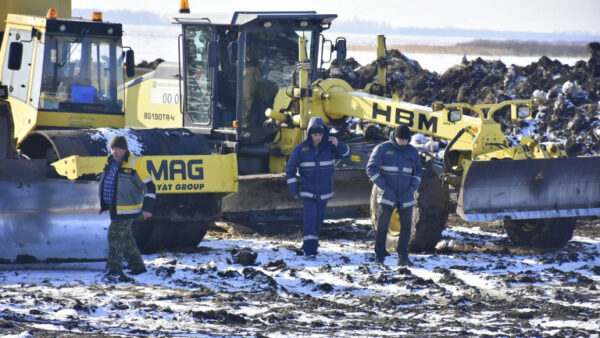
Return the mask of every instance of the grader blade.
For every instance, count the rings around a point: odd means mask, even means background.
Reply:
[[[99,216],[98,182],[88,181],[83,182],[45,178],[45,161],[22,161],[8,160],[0,162],[0,230],[0,263],[11,263],[66,262],[76,260],[98,260],[106,257],[108,250],[106,232],[109,222],[107,215]]]
[[[302,201],[294,199],[290,194],[287,185],[285,174],[260,174],[256,175],[247,175],[239,176],[238,187],[238,192],[224,197],[222,203],[222,208],[225,218],[238,221],[244,217],[249,221],[272,221],[276,218],[281,220],[302,217],[302,213],[294,212],[302,208]],[[336,216],[344,217],[341,213],[345,213],[349,207],[354,209],[358,206],[367,206],[369,201],[371,185],[363,169],[336,169],[334,177],[334,198],[328,202],[328,213],[332,213]]]
[[[510,219],[533,219],[600,215],[600,157],[580,157],[578,158],[565,158],[522,160],[474,161],[469,168],[460,191],[457,211],[466,221],[482,221]]]

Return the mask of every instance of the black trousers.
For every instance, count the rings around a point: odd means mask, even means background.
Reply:
[[[388,205],[381,204],[382,210],[381,215],[379,216],[377,228],[375,247],[375,253],[378,260],[383,260],[386,254],[386,240],[391,217],[394,208]],[[397,248],[398,255],[401,256],[408,257],[408,244],[410,239],[412,224],[412,215],[413,207],[402,209],[398,208],[398,212],[400,220],[401,228]],[[399,207],[397,203],[395,207]]]

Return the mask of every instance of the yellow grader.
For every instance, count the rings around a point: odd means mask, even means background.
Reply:
[[[305,136],[309,118],[323,117],[351,147],[352,159],[337,163],[331,211],[343,213],[357,206],[370,205],[374,225],[378,215],[377,189],[371,186],[363,170],[372,148],[385,137],[372,125],[362,135],[345,130],[349,117],[383,126],[408,125],[412,131],[449,141],[442,160],[423,153],[425,173],[419,190],[410,247],[411,251],[431,251],[439,240],[454,201],[457,213],[467,221],[503,220],[509,237],[519,245],[559,246],[571,239],[577,217],[600,214],[600,158],[567,158],[560,144],[544,145],[524,136],[519,145],[511,147],[494,116],[509,109],[512,119],[529,119],[541,99],[535,98],[480,105],[435,103],[430,108],[386,97],[385,39],[378,36],[378,80],[359,90],[340,79],[319,79],[321,65],[335,52],[339,63],[346,57],[345,38],[330,41],[321,36],[337,15],[308,12],[236,12],[230,22],[219,23],[194,14],[182,14],[173,20],[182,27],[179,64],[162,63],[157,69],[121,86],[123,61],[120,40],[120,25],[95,21],[39,18],[35,27],[24,27],[27,20],[9,16],[1,54],[2,82],[8,85],[18,153],[32,160],[4,160],[0,166],[0,185],[5,194],[2,205],[12,204],[14,209],[0,207],[4,219],[2,241],[15,243],[10,250],[6,248],[0,257],[9,260],[33,247],[39,248],[38,259],[79,257],[92,258],[102,257],[102,250],[80,249],[75,253],[44,253],[44,249],[57,244],[40,235],[50,223],[47,215],[63,213],[93,214],[97,209],[95,174],[101,170],[102,155],[106,156],[109,133],[128,132],[132,143],[140,144],[138,154],[144,156],[158,186],[157,219],[136,225],[135,237],[144,252],[197,245],[206,231],[206,224],[220,213],[229,219],[261,222],[267,219],[289,220],[302,205],[289,197],[283,173],[289,153]],[[86,74],[95,89],[76,88],[70,92],[85,102],[66,102],[58,93],[60,68],[72,69],[64,77],[75,77],[75,72]],[[13,170],[15,162],[43,162],[39,165],[54,170]],[[392,223],[387,238],[397,237],[401,224]],[[26,85],[23,98],[15,97],[14,87]],[[74,31],[59,31],[73,22],[80,26]],[[101,231],[94,231],[95,242],[105,243]],[[67,190],[74,198],[57,203]],[[11,68],[21,58],[26,70]],[[54,81],[52,90],[45,90],[47,77]],[[88,25],[100,25],[105,30],[82,29]],[[37,182],[23,173],[37,171]],[[128,67],[133,63],[131,54],[125,53]],[[111,26],[113,36],[104,36]]]

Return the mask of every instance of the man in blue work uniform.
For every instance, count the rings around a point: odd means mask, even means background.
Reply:
[[[383,192],[379,202],[382,210],[378,220],[375,248],[376,264],[383,264],[386,253],[386,241],[389,224],[394,208],[397,208],[400,220],[401,228],[397,249],[398,253],[397,265],[402,266],[412,265],[408,257],[408,244],[410,239],[412,223],[412,210],[416,203],[413,195],[420,183],[423,170],[417,149],[408,143],[411,136],[410,129],[405,124],[396,128],[390,136],[390,140],[375,147],[368,162],[366,170],[368,176]]]
[[[330,131],[321,118],[311,118],[308,125],[308,138],[294,148],[286,166],[286,175],[289,191],[296,199],[302,198],[304,210],[303,239],[303,249],[305,256],[309,259],[315,259],[317,253],[320,228],[323,222],[327,205],[327,201],[333,197],[333,186],[334,164],[336,159],[341,159],[350,155],[350,149],[345,143],[330,135]],[[300,180],[295,176],[298,170],[300,175]]]
[[[122,261],[124,257],[128,262],[131,274],[139,274],[147,271],[132,233],[132,223],[137,219],[141,218],[146,219],[152,216],[152,212],[156,197],[156,190],[151,176],[146,169],[146,162],[130,153],[124,136],[114,136],[110,143],[111,153],[107,158],[101,178],[100,191],[101,212],[109,210],[111,222],[108,231],[109,253],[106,266],[107,271],[106,278],[110,281],[131,281],[133,280],[122,272]]]

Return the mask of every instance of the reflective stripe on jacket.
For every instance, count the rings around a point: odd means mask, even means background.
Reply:
[[[328,140],[329,136],[329,129],[320,118],[312,118],[309,123],[308,130],[318,124],[324,127],[323,139],[317,148],[313,147],[310,134],[307,139],[294,148],[291,155],[286,164],[286,177],[289,190],[292,195],[321,200],[327,200],[333,198],[333,181],[335,160],[350,156],[350,149],[348,145],[343,142],[338,140],[337,148]],[[300,179],[295,175],[299,172]]]
[[[396,203],[399,203],[401,208],[407,208],[416,205],[414,198],[414,192],[417,190],[421,180],[423,170],[417,149],[411,145],[401,146],[397,144],[394,138],[390,135],[390,141],[385,142],[375,147],[371,155],[366,169],[367,175],[384,193],[378,203],[388,205],[394,207]]]
[[[117,171],[117,176],[115,179],[115,186],[112,205],[107,205],[103,199],[104,180],[110,163],[114,161],[113,156],[108,156],[105,165],[100,182],[100,191],[101,211],[110,210],[111,218],[137,218],[142,211],[152,212],[156,198],[156,189],[151,176],[146,169],[145,161],[127,152]]]

